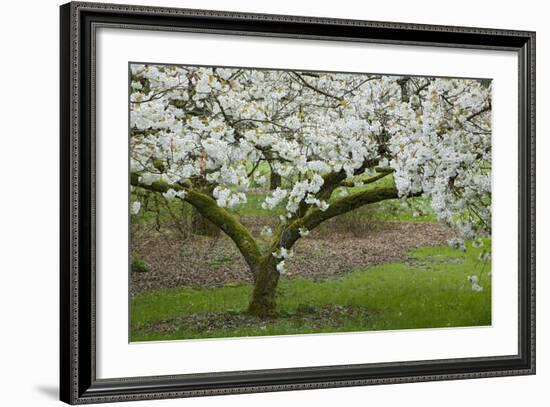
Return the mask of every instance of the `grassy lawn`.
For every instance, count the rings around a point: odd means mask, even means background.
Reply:
[[[283,278],[278,288],[278,319],[262,320],[247,316],[245,312],[252,287],[246,284],[202,289],[181,288],[138,294],[131,299],[131,341],[299,334],[321,332],[340,332],[491,325],[491,282],[489,264],[477,259],[481,250],[468,244],[468,249],[465,253],[445,247],[424,247],[411,252],[406,261],[386,264],[351,271],[343,277],[317,281],[300,278]],[[483,292],[473,292],[467,276],[475,274],[479,277]]]

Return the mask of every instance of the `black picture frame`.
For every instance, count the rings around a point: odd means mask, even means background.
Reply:
[[[67,403],[76,404],[305,389],[531,374],[535,374],[535,32],[350,20],[120,5],[73,2],[60,6],[60,155],[60,219],[60,399]],[[113,26],[136,30],[170,30],[194,32],[395,44],[512,51],[517,52],[519,63],[519,156],[518,177],[519,222],[518,249],[519,348],[517,354],[506,356],[294,368],[284,369],[104,379],[96,379],[95,314],[95,145],[94,124],[95,102],[94,37],[96,27]]]

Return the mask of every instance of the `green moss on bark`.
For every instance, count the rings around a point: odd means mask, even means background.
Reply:
[[[261,253],[258,244],[246,228],[230,213],[223,208],[219,207],[214,199],[203,193],[177,185],[169,185],[162,181],[153,182],[150,186],[139,182],[139,174],[131,174],[131,184],[152,191],[162,193],[167,191],[171,188],[177,191],[186,190],[185,200],[195,207],[199,213],[226,233],[234,242],[254,274],[261,259]]]

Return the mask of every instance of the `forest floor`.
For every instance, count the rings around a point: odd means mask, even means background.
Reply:
[[[439,224],[423,222],[388,221],[372,223],[367,230],[356,231],[355,233],[330,226],[314,230],[306,237],[300,239],[294,249],[295,254],[288,263],[288,271],[287,278],[300,277],[319,279],[348,272],[358,267],[367,267],[391,261],[404,260],[411,249],[426,246],[444,245],[453,236],[449,229]],[[166,288],[185,287],[210,287],[252,282],[251,275],[245,262],[232,241],[223,234],[216,238],[195,235],[183,240],[175,230],[165,229],[160,232],[150,230],[134,236],[133,249],[146,264],[149,272],[131,272],[131,290],[133,294]],[[241,220],[258,239],[262,226],[266,224],[266,219],[249,217]]]

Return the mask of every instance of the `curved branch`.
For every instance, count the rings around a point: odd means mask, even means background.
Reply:
[[[377,169],[378,174],[364,179],[360,179],[356,181],[347,181],[345,180],[340,183],[340,186],[345,187],[354,187],[356,183],[361,183],[364,185],[370,184],[375,182],[381,179],[394,172],[393,168],[387,170],[383,170],[378,171]]]
[[[295,74],[295,78],[291,75],[289,75],[291,78],[296,79],[296,78],[305,86],[310,89],[327,97],[337,100],[338,102],[342,102],[343,98],[326,92],[314,86],[305,80],[298,72],[293,71],[289,73]]]
[[[247,229],[231,213],[217,205],[216,201],[207,195],[192,189],[184,188],[177,185],[170,185],[161,181],[153,182],[150,186],[139,182],[139,175],[135,173],[131,173],[131,185],[155,192],[163,193],[171,189],[178,191],[186,190],[184,200],[194,206],[200,214],[220,228],[228,236],[232,239],[243,256],[253,273],[256,273],[261,257],[261,252],[256,241]]]
[[[340,199],[330,204],[329,208],[325,212],[318,209],[314,209],[301,218],[297,219],[288,226],[282,233],[280,239],[280,246],[287,248],[291,248],[294,243],[300,238],[299,228],[304,228],[308,230],[312,230],[323,222],[334,217],[358,208],[362,206],[386,200],[399,198],[396,187],[381,187],[376,189],[361,191]]]
[[[332,194],[334,190],[340,186],[347,176],[345,171],[342,170],[337,173],[330,173],[324,176],[323,177],[324,181],[323,185],[317,195],[318,199],[328,200]],[[373,160],[366,160],[361,167],[354,171],[354,175],[358,175],[362,173],[366,170],[373,167],[378,164],[379,160],[375,159]]]

